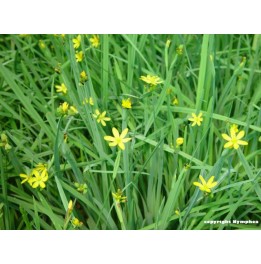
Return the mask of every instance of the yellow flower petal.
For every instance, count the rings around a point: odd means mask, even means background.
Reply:
[[[231,141],[228,142],[224,144],[224,148],[231,148],[233,146],[233,142]]]
[[[248,145],[248,142],[247,141],[239,140],[236,142],[240,145]]]
[[[193,182],[193,185],[197,186],[202,188],[203,186],[201,183],[197,182]]]
[[[128,132],[128,128],[125,128],[122,132],[120,136],[122,139],[126,136]]]
[[[227,140],[228,141],[232,140],[231,139],[227,134],[222,134],[223,139]]]
[[[104,136],[104,139],[107,141],[115,141],[115,138],[111,136]]]
[[[217,185],[217,182],[213,182],[214,180],[214,176],[211,176],[207,183],[207,186],[210,188],[212,188]]]
[[[116,146],[118,144],[117,141],[116,141],[109,143],[109,146]]]
[[[131,138],[123,138],[122,141],[124,143],[128,142],[133,139]]]
[[[45,188],[46,186],[44,182],[40,182],[40,186],[41,188]]]
[[[114,127],[112,128],[112,132],[115,138],[116,138],[120,137],[118,130]]]
[[[211,176],[208,181],[207,184],[208,186],[210,184],[211,185],[214,179],[214,176]]]
[[[207,185],[209,186],[207,187],[212,188],[216,186],[217,184],[217,182],[213,182],[213,183]]]
[[[39,186],[39,182],[34,182],[32,185],[33,188],[37,188]]]
[[[235,138],[236,137],[236,133],[234,129],[230,129],[230,132],[231,138]]]
[[[245,133],[245,131],[241,130],[243,131],[240,131],[236,137],[238,140],[239,140],[244,137]]]
[[[234,147],[233,145],[234,149],[238,149],[239,148],[239,144],[238,143],[234,143]]]
[[[201,174],[199,177],[199,178],[204,186],[205,185],[207,184],[205,180]]]
[[[121,148],[120,149],[124,150],[125,149],[125,145],[121,142],[117,145]]]

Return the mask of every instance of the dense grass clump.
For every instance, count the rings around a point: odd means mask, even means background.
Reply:
[[[183,229],[260,229],[261,215],[261,148],[261,98],[260,35],[3,35],[0,38],[0,107],[0,229]]]

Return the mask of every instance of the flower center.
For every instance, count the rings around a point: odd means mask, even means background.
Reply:
[[[119,144],[123,141],[122,140],[120,137],[116,137],[118,138],[115,138],[115,140],[117,143],[118,144]]]
[[[231,140],[233,144],[236,144],[238,140],[236,139],[238,138],[232,138]]]

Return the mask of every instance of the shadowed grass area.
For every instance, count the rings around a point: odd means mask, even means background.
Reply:
[[[0,174],[0,229],[130,229],[141,230],[148,229],[260,229],[261,213],[261,179],[261,100],[260,35],[84,35],[38,35],[0,35]],[[201,174],[206,181],[212,176],[217,184],[207,193],[194,185]],[[189,119],[201,113],[203,120],[194,125]],[[227,134],[231,139],[232,148],[223,148],[229,141],[221,134]],[[121,101],[129,98],[130,108],[124,108]],[[214,222],[210,224],[204,221],[226,221],[227,223]],[[240,144],[240,140],[247,141],[247,145]],[[178,144],[177,138],[183,138],[182,143]],[[65,87],[62,93],[57,86]],[[128,128],[128,133],[124,135],[124,128]],[[235,137],[244,131],[243,137]],[[106,140],[105,136],[110,136],[111,141]],[[245,221],[237,223],[232,220]]]

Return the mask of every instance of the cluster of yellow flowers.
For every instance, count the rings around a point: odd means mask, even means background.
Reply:
[[[74,206],[74,204],[72,200],[70,200],[68,204],[67,211],[65,217],[65,222],[64,229],[66,229],[69,222],[71,222],[71,223],[74,229],[75,228],[81,228],[83,224],[78,218],[74,217],[73,217],[72,213]]]
[[[68,115],[72,116],[78,114],[78,110],[75,108],[77,107],[71,106],[66,102],[62,102],[64,103],[61,103],[59,107],[57,109],[57,113],[60,115],[64,116]]]
[[[239,147],[239,145],[248,145],[248,142],[246,141],[240,140],[244,137],[245,133],[243,130],[241,131],[238,130],[238,126],[236,124],[232,124],[230,128],[230,136],[228,135],[223,133],[222,135],[223,139],[227,140],[228,142],[224,144],[224,148],[231,148],[238,149]],[[191,116],[188,120],[192,122],[192,126],[198,125],[199,126],[200,126],[203,120],[202,115],[204,114],[200,113],[197,115],[194,113],[192,113],[192,118]]]
[[[22,179],[22,183],[28,182],[32,188],[45,188],[48,177],[47,165],[40,163],[28,173],[30,174],[19,174]],[[245,134],[243,130],[239,132],[238,126],[234,124],[230,128],[230,135],[222,133],[222,138],[228,142],[224,144],[224,148],[230,148],[238,149],[240,145],[248,145],[247,141],[242,140]],[[125,150],[125,144],[133,139],[127,136],[129,129],[125,128],[120,134],[118,128],[112,127],[112,136],[108,135],[104,136],[104,140],[109,142],[109,146],[113,147],[118,146],[121,150]],[[215,176],[212,176],[206,181],[201,174],[199,177],[200,182],[193,182],[193,185],[197,186],[200,190],[206,194],[211,193],[211,189],[215,187],[219,182],[214,181]],[[164,81],[156,75],[148,74],[145,76],[140,76],[140,79],[148,85],[148,90],[152,91],[160,84]],[[72,40],[75,51],[75,56],[76,62],[81,62],[84,57],[84,52],[78,50],[81,46],[83,36],[79,35]],[[70,115],[74,115],[78,113],[78,111],[75,106],[70,106],[67,102],[63,102],[57,109],[58,113],[63,116]],[[111,118],[106,116],[106,111],[101,111],[97,108],[92,115],[95,120],[103,126],[106,126],[106,122],[111,121]],[[192,113],[188,118],[192,127],[201,125],[203,121],[203,112],[198,113]],[[127,197],[122,195],[124,194],[119,188],[116,193],[111,193],[117,203],[123,203],[127,201]],[[67,94],[68,89],[64,83],[55,86],[57,93],[61,93],[63,96]],[[89,40],[92,47],[97,48],[100,44],[99,35],[93,35]],[[132,102],[130,98],[126,98],[121,101],[122,108],[127,109],[132,109]],[[1,134],[1,141],[0,146],[2,146],[6,149],[10,149],[11,147],[8,143],[7,138],[5,134]],[[77,190],[83,194],[87,192],[87,184],[74,183]],[[80,74],[80,84],[83,85],[89,78],[84,70]],[[81,227],[83,223],[74,217],[71,222],[74,227]],[[176,140],[176,148],[180,147],[184,142],[184,138],[179,136]],[[84,99],[82,103],[84,104],[94,105],[94,101],[92,97]],[[183,54],[184,49],[183,45],[180,45],[176,48],[176,52],[179,56]],[[172,100],[172,105],[178,105],[179,103],[178,99],[175,96]],[[45,49],[45,43],[40,40],[39,43],[40,48]],[[71,212],[73,208],[71,200],[68,206],[68,211]],[[167,49],[170,45],[171,41],[169,39],[166,43]],[[171,89],[168,89],[166,93],[171,94]]]
[[[223,139],[227,140],[228,142],[224,144],[224,148],[227,148],[232,149],[230,148],[238,149],[240,145],[248,145],[248,141],[240,140],[244,137],[245,133],[243,130],[241,131],[238,130],[238,126],[236,124],[232,124],[230,128],[230,136],[226,134],[222,134]],[[194,185],[199,187],[199,189],[205,193],[210,193],[212,188],[216,186],[218,182],[214,182],[214,176],[211,176],[209,180],[206,182],[202,175],[200,175],[199,178],[201,182],[202,183],[196,182],[193,183]],[[191,116],[188,120],[192,122],[192,126],[196,125],[200,126],[203,120],[202,115],[204,114],[200,113],[197,116],[196,113],[192,113],[192,118]]]
[[[97,35],[93,35],[89,40],[91,44],[91,46],[97,48],[100,44],[99,36]],[[78,49],[81,45],[82,37],[81,35],[76,36],[78,37],[72,39],[74,49]],[[84,56],[84,55],[83,51],[76,51],[75,56],[75,58],[77,62],[81,62],[83,60]]]
[[[20,174],[19,176],[23,179],[21,183],[24,184],[22,183],[28,182],[32,188],[38,188],[36,187],[45,188],[46,186],[46,184],[45,184],[48,179],[48,177],[47,164],[39,163],[27,174]]]
[[[78,49],[80,47],[81,43],[81,35],[78,35],[77,37],[72,40],[74,49]],[[83,59],[84,55],[83,51],[76,51],[75,56],[75,58],[77,62],[81,62]]]

